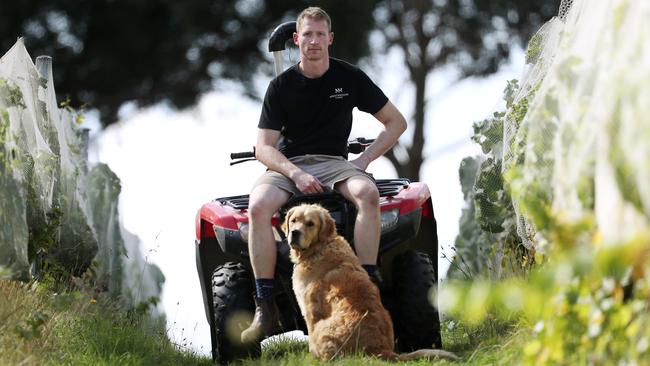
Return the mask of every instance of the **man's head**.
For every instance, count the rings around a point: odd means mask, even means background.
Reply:
[[[331,19],[325,10],[319,7],[308,7],[299,14],[297,18],[297,23],[296,27],[298,32],[299,32],[303,23],[305,19],[310,19],[318,21],[325,21],[328,27],[328,31],[331,32]]]
[[[318,7],[309,7],[302,11],[297,18],[296,33],[294,33],[294,43],[300,48],[301,58],[311,61],[316,61],[325,57],[329,57],[328,48],[333,42],[334,34],[331,30],[331,20],[328,14],[322,9]]]

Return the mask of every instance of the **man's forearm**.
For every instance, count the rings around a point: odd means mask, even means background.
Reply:
[[[396,142],[403,131],[396,130],[392,130],[392,131],[387,128],[386,130],[380,132],[376,138],[374,143],[369,146],[361,156],[369,162],[369,163],[384,155],[388,151],[389,151]]]
[[[301,170],[292,163],[278,150],[272,146],[264,145],[256,147],[256,159],[266,166],[269,169],[282,174],[290,179],[294,180],[295,175],[299,173]]]
[[[384,130],[379,133],[374,143],[369,146],[361,156],[362,159],[367,159],[368,164],[388,152],[406,129],[407,124],[402,115],[391,105],[390,115],[386,120],[382,121],[384,125]]]

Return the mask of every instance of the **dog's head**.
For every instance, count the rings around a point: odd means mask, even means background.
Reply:
[[[289,244],[293,249],[302,250],[310,248],[313,244],[318,243],[325,242],[330,238],[336,236],[336,229],[334,220],[326,209],[319,205],[311,204],[305,204],[291,208],[288,212],[282,227]]]

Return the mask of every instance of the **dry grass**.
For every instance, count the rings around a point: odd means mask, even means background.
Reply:
[[[64,314],[54,314],[45,300],[44,296],[36,287],[32,288],[28,284],[12,281],[0,281],[0,359],[3,363],[28,365],[32,364],[36,365],[52,347],[53,332],[59,322],[65,322]]]

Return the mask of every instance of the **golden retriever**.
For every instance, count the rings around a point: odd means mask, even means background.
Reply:
[[[291,249],[290,256],[295,265],[292,279],[295,295],[308,329],[310,352],[316,357],[324,361],[330,360],[338,356],[353,355],[359,353],[376,356],[389,360],[405,360],[422,357],[437,357],[456,358],[453,354],[439,350],[421,350],[406,354],[399,355],[394,352],[394,336],[391,318],[381,302],[379,290],[372,282],[347,241],[337,234],[334,221],[328,211],[321,206],[304,204],[290,209],[282,226]]]

